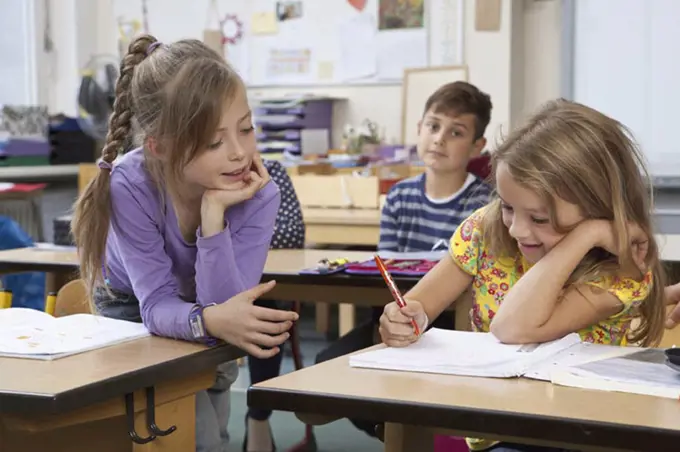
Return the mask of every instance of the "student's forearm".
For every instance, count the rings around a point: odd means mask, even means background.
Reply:
[[[564,286],[569,277],[586,254],[594,246],[596,234],[587,224],[582,224],[565,237],[524,275],[519,280],[509,291],[505,296],[502,304],[491,323],[491,331],[501,336],[510,336],[542,327],[550,318],[557,304]]]
[[[466,273],[455,263],[451,257],[447,255],[414,286],[410,291],[405,294],[405,298],[418,301],[423,305],[424,310],[430,321],[434,320],[446,309],[453,304],[472,283],[472,276]]]
[[[225,224],[225,211],[224,207],[217,205],[213,205],[205,202],[201,207],[201,233],[203,237],[210,237],[218,234],[224,230]]]

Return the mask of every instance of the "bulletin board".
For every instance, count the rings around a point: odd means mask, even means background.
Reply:
[[[201,39],[206,28],[219,28],[236,42],[226,45],[225,55],[250,87],[400,84],[403,78],[404,69],[441,65],[462,64],[462,58],[463,0],[216,0],[219,17],[210,17],[210,0],[192,0],[191,5],[185,0],[146,0],[146,17],[142,18],[142,0],[113,0],[115,15],[121,20],[138,20],[148,24],[148,32],[167,42],[185,38]]]
[[[406,69],[403,82],[402,111],[402,138],[401,142],[407,145],[413,145],[417,143],[417,130],[416,126],[424,114],[423,109],[429,96],[444,84],[460,81],[468,81],[468,71],[466,66],[451,66],[449,67],[443,67],[416,69]]]

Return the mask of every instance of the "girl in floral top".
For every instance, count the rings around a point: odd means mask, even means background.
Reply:
[[[381,338],[389,346],[405,346],[418,340],[409,322],[414,318],[424,332],[431,318],[435,318],[471,286],[474,305],[470,314],[474,331],[491,332],[504,343],[534,343],[554,340],[576,331],[584,341],[620,345],[630,342],[652,345],[659,341],[664,325],[664,282],[651,224],[649,187],[639,171],[644,167],[642,158],[624,127],[616,121],[583,105],[560,100],[548,104],[523,127],[515,131],[492,156],[497,199],[468,218],[456,231],[451,240],[450,253],[407,294],[407,306],[401,309],[393,302],[386,306],[380,321]],[[557,450],[468,438],[469,449],[494,451]],[[639,326],[632,331],[631,322],[636,317],[640,318]]]

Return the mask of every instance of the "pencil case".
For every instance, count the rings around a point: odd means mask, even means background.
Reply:
[[[305,269],[299,271],[299,274],[327,275],[339,273],[344,271],[350,263],[347,259],[340,259],[332,260],[324,259],[318,262],[316,267],[309,268]]]
[[[384,262],[389,273],[396,276],[423,276],[438,263],[438,261],[421,259],[385,259]],[[345,267],[345,272],[349,274],[366,275],[380,275],[380,272],[375,261],[373,259],[362,262],[356,263],[350,263]]]

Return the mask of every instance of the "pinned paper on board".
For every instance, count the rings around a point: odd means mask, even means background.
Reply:
[[[345,81],[364,78],[372,76],[376,74],[378,70],[377,65],[378,51],[377,32],[375,25],[375,17],[369,14],[365,13],[357,16],[341,24],[338,28],[340,39],[341,50],[340,55],[340,73],[343,80]]]
[[[251,33],[255,35],[261,35],[274,34],[278,33],[278,24],[275,12],[256,12],[252,14],[251,21]]]
[[[269,50],[267,65],[267,78],[271,80],[284,79],[298,79],[308,77],[311,73],[311,50],[306,48],[300,49],[279,49],[273,48]]]
[[[405,69],[419,68],[428,67],[428,61],[427,34],[425,30],[417,29],[409,30],[396,30],[379,33],[378,42],[377,71],[379,80],[402,80]]]
[[[334,65],[332,61],[320,61],[317,65],[317,77],[319,80],[328,81],[333,80],[334,76]]]
[[[278,1],[276,5],[276,15],[279,21],[285,21],[293,19],[297,19],[302,18],[303,14],[303,10],[302,1],[296,0],[298,1]]]

